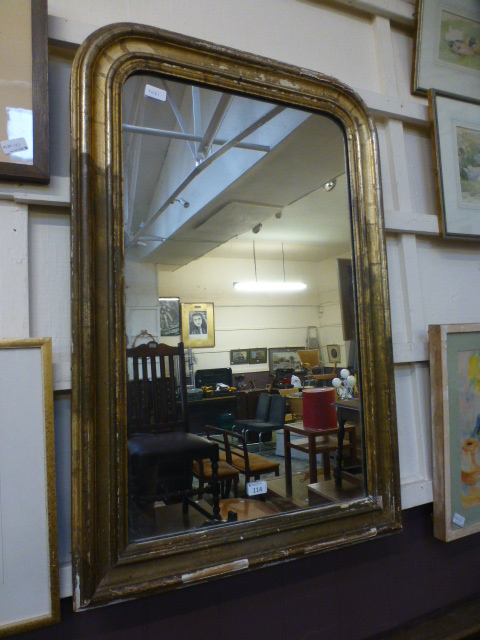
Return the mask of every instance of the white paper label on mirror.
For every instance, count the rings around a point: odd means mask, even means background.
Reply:
[[[257,481],[255,482],[250,482],[246,484],[246,492],[248,496],[252,496],[256,495],[265,494],[267,493],[267,481]]]
[[[145,97],[150,97],[157,100],[162,101],[166,101],[167,95],[166,91],[151,85],[147,84],[145,87],[145,91],[144,93]]]
[[[28,146],[25,138],[21,137],[16,139],[1,141],[0,145],[5,155],[9,155],[12,153],[27,150]]]

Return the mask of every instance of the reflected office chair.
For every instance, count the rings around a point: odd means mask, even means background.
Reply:
[[[248,433],[250,432],[258,434],[259,442],[259,452],[261,451],[262,445],[262,437],[265,433],[271,435],[272,432],[283,428],[285,422],[286,408],[286,398],[279,394],[273,394],[271,398],[267,415],[264,419],[240,420],[235,421],[235,429],[241,432],[248,443]],[[269,394],[260,394],[259,399],[259,405],[261,397]]]
[[[218,445],[196,435],[188,433],[188,415],[187,411],[185,361],[183,342],[174,347],[152,341],[127,350],[127,430],[130,480],[129,484],[131,505],[137,508],[147,508],[159,499],[167,504],[182,501],[184,514],[188,513],[188,505],[192,506],[210,519],[219,519]],[[192,468],[194,461],[208,460],[211,466],[210,486],[196,489],[192,487],[193,473]],[[213,495],[213,512],[209,513],[191,498],[207,492]]]

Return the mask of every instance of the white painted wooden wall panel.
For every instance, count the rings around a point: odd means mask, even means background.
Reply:
[[[60,214],[58,208],[49,213],[47,208],[40,210],[32,207],[29,219],[29,261],[30,337],[52,337],[54,391],[71,388],[71,314],[70,291],[70,220],[68,214]]]
[[[28,210],[26,206],[7,202],[0,202],[0,338],[27,338],[29,334],[28,272]]]

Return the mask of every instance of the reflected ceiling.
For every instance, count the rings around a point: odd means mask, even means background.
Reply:
[[[337,124],[328,118],[245,98],[152,77],[136,76],[127,81],[123,92],[124,162],[125,244],[130,250],[134,249],[140,259],[157,263],[170,272],[208,253],[212,257],[233,258],[252,257],[252,240],[263,257],[278,257],[283,241],[286,260],[317,261],[320,253],[324,259],[349,252],[350,233],[345,233],[345,208],[348,198],[345,170],[343,134]],[[330,191],[323,189],[324,185],[336,178],[336,187]],[[262,228],[256,234],[251,230],[260,224]],[[324,141],[319,155],[318,139]]]

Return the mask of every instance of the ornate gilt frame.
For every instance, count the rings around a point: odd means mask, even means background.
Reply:
[[[73,545],[74,605],[77,610],[205,581],[373,538],[401,529],[400,493],[387,274],[377,140],[373,120],[361,100],[351,89],[326,76],[146,26],[119,23],[101,29],[88,38],[77,53],[72,76],[72,101],[73,395]],[[146,71],[327,114],[341,123],[345,132],[351,199],[362,380],[368,497],[351,502],[285,514],[131,545],[127,536],[127,489],[123,248],[121,102],[122,85],[131,74]]]

